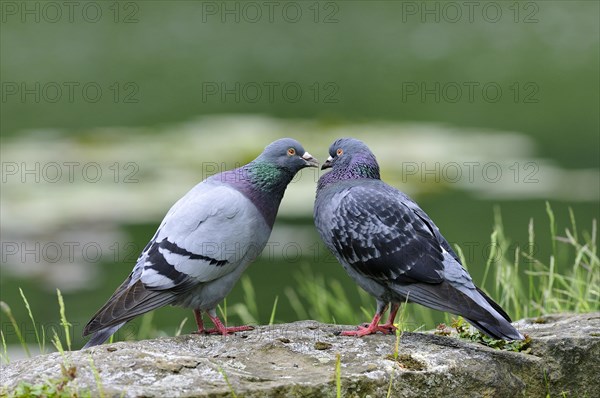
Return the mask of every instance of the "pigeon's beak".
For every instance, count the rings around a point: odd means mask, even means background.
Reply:
[[[319,163],[318,162],[310,153],[306,152],[301,156],[303,160],[304,158],[307,167],[318,167]]]
[[[324,170],[332,167],[332,163],[333,159],[330,155],[321,167],[321,170]]]

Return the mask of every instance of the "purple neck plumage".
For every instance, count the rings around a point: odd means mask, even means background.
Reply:
[[[336,162],[343,162],[334,165],[331,171],[320,177],[317,189],[323,188],[329,184],[346,180],[367,179],[380,179],[379,167],[373,154],[361,152],[353,155],[350,160],[340,159]]]
[[[268,225],[272,229],[278,210],[279,206],[287,186],[293,177],[292,173],[286,170],[279,168],[274,165],[256,160],[242,167],[224,172],[211,177],[231,186],[246,196],[258,209]]]

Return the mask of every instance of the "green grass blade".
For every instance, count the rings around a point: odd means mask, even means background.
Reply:
[[[3,351],[2,358],[7,365],[8,363],[9,365],[10,361],[7,350],[7,346],[4,334],[2,330],[0,330],[0,336],[1,338]]]
[[[223,323],[227,328],[228,324],[228,313],[227,302],[227,298],[225,297],[222,305],[218,304],[218,309],[221,315],[223,322]]]
[[[218,369],[219,372],[223,377],[228,387],[233,398],[237,398],[237,396],[234,390],[232,385],[229,380],[227,375],[223,369],[219,366]]]
[[[556,245],[557,241],[556,240],[557,233],[556,232],[556,225],[554,213],[549,202],[547,200],[546,202],[546,212],[548,216],[549,220],[550,233],[551,237],[552,251],[554,257],[556,258],[557,253],[556,252]]]
[[[94,377],[98,391],[98,395],[100,398],[104,398],[105,394],[103,388],[102,381],[99,373],[96,367],[92,357],[90,353],[89,358],[90,367],[94,376]]]
[[[463,267],[468,271],[468,265],[465,257],[461,247],[457,244],[455,244],[454,247],[456,252]]]
[[[178,327],[175,332],[175,336],[180,336],[182,332],[183,328],[186,323],[188,319],[186,316],[180,323]]]
[[[273,325],[278,302],[278,296],[276,296],[274,301],[270,317],[269,322],[269,326]]]
[[[337,398],[341,398],[341,357],[339,353],[337,353],[336,356],[335,372],[336,390],[336,396]]]
[[[72,325],[67,321],[64,301],[60,290],[56,288],[58,300],[60,312],[61,326],[63,327],[65,334],[65,340],[67,344],[67,347],[70,352],[71,346],[70,329]]]
[[[366,318],[366,319],[370,319],[373,315],[373,312],[370,311],[362,306],[361,305],[360,309],[363,314]],[[356,323],[362,323],[359,321],[357,322],[353,322]]]
[[[243,324],[258,324],[259,322],[250,312],[247,307],[245,303],[238,303],[231,306],[232,313],[236,314],[240,319]]]
[[[390,398],[391,396],[393,384],[395,370],[395,366],[393,369],[392,367],[392,372],[390,375],[390,380],[387,391],[386,398]]]
[[[63,355],[64,353],[64,348],[58,334],[54,328],[52,328],[52,343],[55,347],[57,351]]]
[[[573,209],[569,206],[568,210],[571,223],[572,230],[573,232],[573,236],[575,241],[578,241],[576,221]]]
[[[528,261],[529,266],[528,271],[529,271],[528,278],[529,287],[528,290],[528,299],[527,303],[537,302],[539,298],[534,296],[535,290],[534,279],[532,274],[533,270],[535,245],[535,241],[534,222],[533,218],[530,218],[528,226],[528,245],[526,253],[522,253]],[[529,314],[530,317],[533,314]]]
[[[242,289],[244,293],[244,303],[247,307],[248,311],[256,320],[260,320],[256,297],[256,293],[252,282],[249,276],[245,275],[241,279],[241,283]]]
[[[16,335],[27,356],[31,358],[31,354],[27,345],[23,337],[20,329],[17,322],[12,313],[10,306],[6,303],[4,301],[0,301],[0,308],[5,314],[9,319],[12,325]]]
[[[148,312],[143,315],[141,320],[137,337],[137,340],[142,340],[146,339],[151,338],[151,334],[153,329],[152,322],[154,316],[154,312]]]
[[[295,290],[290,287],[285,287],[284,292],[290,304],[298,319],[309,319],[308,314]]]
[[[45,352],[44,348],[44,343],[40,338],[35,320],[29,303],[21,288],[19,286],[19,292],[27,310],[30,319],[33,327],[37,343],[41,354]]]
[[[486,289],[484,288],[491,265],[495,257],[496,253],[497,243],[497,239],[498,231],[495,229],[490,236],[491,243],[490,248],[490,252],[487,259],[485,268],[484,273],[483,279],[481,283],[482,289]]]

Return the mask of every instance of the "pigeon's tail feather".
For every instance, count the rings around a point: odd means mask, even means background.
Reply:
[[[166,305],[173,303],[178,295],[163,291],[155,291],[146,289],[140,280],[124,289],[119,288],[117,291],[108,301],[92,318],[85,327],[83,332],[83,336],[98,332],[103,333],[107,333],[112,327],[119,326],[114,329],[113,333],[124,323],[137,316]],[[98,336],[98,340],[102,336]]]
[[[466,318],[468,322],[484,333],[496,339],[507,340],[523,340],[524,336],[520,333],[509,323],[507,321],[495,320],[495,322],[489,323],[486,321],[479,321]]]
[[[408,297],[408,301],[413,302],[438,310],[448,312],[462,316],[478,329],[493,338],[507,340],[520,340],[524,338],[510,323],[510,318],[500,306],[478,289],[458,288],[449,282],[445,281],[440,284],[415,283],[409,284],[396,284],[390,287],[403,298]]]
[[[88,342],[84,345],[82,349],[84,349],[98,345],[103,343],[110,338],[110,336],[114,334],[117,330],[123,326],[127,322],[123,322],[116,325],[101,329],[94,333]]]
[[[469,321],[473,325],[483,332],[497,339],[508,340],[523,340],[524,336],[515,329],[511,324],[512,321],[509,315],[492,299],[480,289],[476,286],[477,293],[486,300],[487,303],[492,307],[492,311],[488,311],[488,315],[485,319],[473,320],[466,317]],[[492,318],[492,323],[488,322],[489,318]]]
[[[487,301],[487,303],[491,305],[495,311],[499,313],[504,319],[510,323],[512,321],[509,315],[505,312],[503,308],[499,305],[478,287],[476,287],[477,292]]]

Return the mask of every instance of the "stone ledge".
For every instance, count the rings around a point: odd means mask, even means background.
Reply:
[[[517,328],[532,337],[531,350],[528,354],[496,350],[461,339],[424,333],[404,333],[401,337],[398,362],[385,358],[394,352],[396,336],[375,335],[359,338],[335,336],[342,327],[309,321],[258,327],[254,330],[227,337],[191,335],[134,342],[122,342],[65,353],[70,365],[76,368],[76,376],[68,385],[79,390],[91,390],[94,396],[98,395],[97,385],[90,363],[91,357],[100,377],[104,396],[145,396],[222,397],[231,396],[231,389],[241,397],[283,396],[288,397],[335,396],[335,372],[336,356],[340,354],[342,393],[343,397],[386,396],[392,377],[392,397],[452,396],[457,397],[484,397],[545,396],[549,392],[551,396],[588,397],[600,396],[600,386],[598,382],[600,349],[600,313],[562,314],[518,321]],[[2,367],[0,381],[5,392],[11,392],[21,380],[33,384],[61,377],[61,365],[65,360],[58,352],[15,362]],[[223,374],[227,376],[231,388],[227,384]]]

